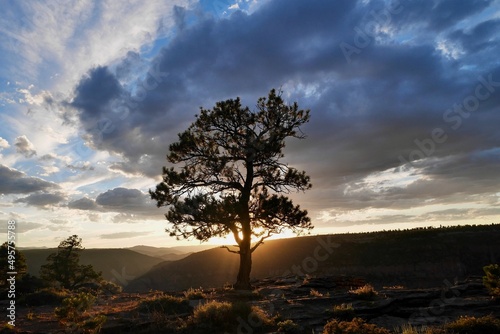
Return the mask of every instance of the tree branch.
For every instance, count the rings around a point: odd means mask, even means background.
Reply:
[[[230,253],[241,254],[239,253],[241,252],[232,250],[227,246],[222,246],[219,248],[222,248],[227,249]]]

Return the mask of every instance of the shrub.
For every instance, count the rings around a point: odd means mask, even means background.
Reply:
[[[98,315],[93,317],[92,317],[83,321],[83,322],[79,324],[79,327],[85,331],[83,332],[92,333],[99,333],[107,319],[106,316],[102,315]]]
[[[254,333],[258,329],[262,329],[273,324],[273,320],[261,309],[255,306],[251,306],[243,302],[237,302],[233,303],[225,302],[211,301],[195,308],[191,321],[191,325],[196,328],[202,328],[210,332],[221,331],[228,331],[232,332],[237,329],[248,331],[250,328]]]
[[[500,297],[500,266],[497,264],[493,264],[483,267],[483,271],[485,272],[486,276],[483,277],[483,283],[485,286],[489,291],[491,295],[496,297]]]
[[[104,280],[100,282],[100,288],[101,288],[103,292],[111,294],[118,294],[122,292],[122,287],[114,282]]]
[[[289,333],[300,333],[301,329],[300,326],[291,320],[287,320],[279,322],[278,321],[277,327],[278,325],[278,332]]]
[[[142,301],[139,305],[139,311],[152,313],[155,312],[161,312],[167,314],[178,314],[187,313],[191,311],[191,307],[186,299],[169,295],[165,295]]]
[[[325,325],[324,329],[323,334],[390,334],[390,332],[386,329],[378,327],[372,324],[367,324],[363,319],[359,318],[355,318],[351,321],[340,321],[336,319],[332,320]]]
[[[410,324],[406,324],[406,325],[401,326],[397,332],[397,333],[404,334],[444,334],[446,333],[444,329],[438,328],[434,328],[423,326],[419,329],[418,327],[414,327]]]
[[[203,299],[207,298],[203,291],[202,288],[197,289],[189,288],[189,289],[183,292],[183,293],[185,297],[186,298],[190,300]]]
[[[59,319],[73,321],[80,321],[82,318],[84,313],[92,307],[95,302],[96,298],[93,294],[87,293],[82,292],[66,298],[62,301],[62,306],[54,309],[55,314]]]
[[[445,329],[449,330],[457,334],[496,334],[500,333],[500,321],[492,316],[486,316],[478,318],[470,316],[464,316],[466,317],[461,317],[453,322],[449,323],[445,325]]]
[[[28,294],[22,297],[21,303],[30,306],[53,305],[60,305],[64,299],[70,295],[68,290],[52,288],[45,288],[37,291],[33,293]]]
[[[378,293],[371,284],[367,284],[354,290],[350,290],[349,293],[353,294],[360,299],[367,300],[371,300],[375,299],[378,295]]]
[[[339,305],[335,305],[333,308],[333,317],[340,320],[347,320],[349,321],[353,319],[355,315],[355,312],[353,307],[352,304],[347,304],[343,303]]]

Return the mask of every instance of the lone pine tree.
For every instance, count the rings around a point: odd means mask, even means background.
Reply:
[[[82,239],[76,235],[72,235],[60,243],[56,252],[51,254],[47,258],[47,263],[41,266],[40,273],[41,278],[50,283],[58,283],[64,288],[74,290],[87,283],[102,281],[101,272],[96,272],[91,265],[83,265],[79,263],[81,250],[83,250]]]
[[[219,102],[210,110],[201,108],[200,113],[186,131],[179,134],[178,141],[170,145],[167,160],[178,167],[163,167],[163,181],[157,185],[155,191],[150,191],[151,198],[156,201],[158,207],[169,206],[166,216],[168,223],[167,232],[178,238],[195,238],[202,241],[232,233],[237,244],[237,251],[226,247],[231,252],[239,254],[240,264],[235,289],[250,289],[250,275],[252,263],[252,254],[265,239],[286,229],[299,233],[313,228],[306,211],[294,205],[290,199],[282,195],[295,191],[305,191],[311,187],[310,178],[306,173],[289,166],[282,161],[286,138],[306,138],[299,126],[309,122],[310,110],[299,110],[297,103],[286,105],[280,93],[272,88],[267,97],[259,98],[255,112],[242,106],[239,98]]]

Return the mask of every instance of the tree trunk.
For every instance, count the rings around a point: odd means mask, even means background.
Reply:
[[[252,254],[250,251],[250,246],[247,250],[240,249],[240,262],[239,269],[237,277],[237,281],[234,286],[235,289],[240,290],[251,290],[252,288],[250,281],[250,276],[252,264]]]

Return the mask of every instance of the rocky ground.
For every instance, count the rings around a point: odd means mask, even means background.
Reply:
[[[347,277],[331,276],[305,277],[270,278],[254,282],[255,291],[244,293],[222,288],[207,291],[205,299],[189,301],[192,306],[212,300],[227,301],[246,300],[253,305],[258,306],[272,315],[279,315],[281,319],[291,319],[302,328],[302,333],[322,333],[323,327],[333,316],[333,306],[342,304],[352,306],[355,316],[363,318],[369,322],[386,328],[392,331],[405,324],[433,326],[443,324],[464,315],[477,316],[493,315],[500,318],[500,303],[491,298],[482,284],[480,277],[472,277],[462,282],[454,282],[444,281],[441,287],[422,289],[407,289],[401,286],[375,288],[378,294],[370,299],[365,299],[349,291],[364,285],[364,280]],[[137,306],[145,298],[154,298],[155,292],[140,294],[124,293],[114,296],[101,296],[92,310],[91,314],[104,314],[108,318],[102,329],[101,333],[135,333],[148,326],[155,321],[150,314],[139,312]],[[69,333],[72,329],[57,321],[54,315],[54,306],[29,307],[18,306],[15,333]],[[249,333],[252,328],[252,318],[243,320],[240,332]],[[187,317],[189,314],[181,314],[176,317]]]

